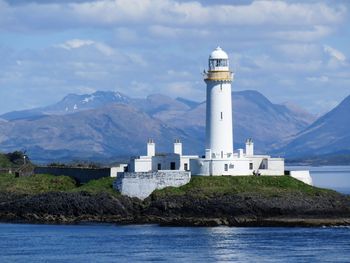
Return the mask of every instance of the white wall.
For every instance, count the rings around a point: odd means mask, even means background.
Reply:
[[[125,164],[119,164],[119,165],[112,167],[111,166],[110,173],[110,177],[117,177],[117,173],[120,172],[124,172],[124,169],[129,165]]]
[[[312,185],[313,185],[313,182],[311,177],[309,171],[290,171],[290,176],[305,183],[305,184]]]
[[[203,159],[199,158],[200,159],[191,159],[191,171],[192,175],[201,175],[205,176],[212,175],[216,176],[227,175],[252,175],[253,170],[250,170],[249,167],[250,160],[241,158],[212,160]],[[225,163],[227,166],[227,171],[225,171]]]
[[[199,157],[195,155],[190,155],[192,156],[181,156],[180,159],[181,164],[180,166],[180,170],[185,170],[185,164],[187,164],[187,168],[189,168],[186,170],[191,170],[191,168],[190,159],[197,158]]]
[[[231,157],[233,152],[232,106],[231,95],[231,81],[220,81],[206,80],[207,86],[206,125],[206,149],[211,149],[211,153],[212,157],[224,159]]]
[[[268,161],[268,170],[273,171],[280,171],[284,173],[285,168],[284,163],[284,159],[282,158],[269,158]]]
[[[132,172],[147,172],[152,170],[152,157],[142,156],[139,157],[139,158],[131,160],[129,166],[129,171]]]
[[[158,171],[160,172],[131,173],[129,172],[125,173],[121,173],[113,183],[113,188],[117,189],[121,193],[130,197],[136,197],[143,200],[149,196],[154,190],[158,189],[162,189],[169,186],[178,187],[187,184],[190,180],[191,176],[191,172],[179,171]]]
[[[258,172],[262,175],[284,175],[284,160],[280,158],[269,158],[269,156],[257,156],[253,158],[242,158],[236,157],[228,159],[213,159],[211,160],[199,158],[195,159],[191,159],[191,171],[192,175],[234,175],[253,175],[253,171]],[[268,164],[268,169],[259,169],[262,160],[267,160]],[[250,163],[253,163],[253,169],[250,169]],[[228,169],[229,170],[225,171],[225,164],[227,164]]]

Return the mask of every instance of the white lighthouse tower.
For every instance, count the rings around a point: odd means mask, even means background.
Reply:
[[[206,110],[206,159],[227,159],[232,157],[233,153],[232,101],[231,96],[231,85],[233,78],[233,74],[229,68],[229,62],[228,55],[219,46],[209,55],[209,69],[204,75],[204,79],[207,85],[206,94],[206,99],[207,103]]]
[[[284,160],[281,158],[272,158],[267,155],[254,155],[253,144],[252,139],[248,139],[246,143],[246,153],[243,149],[239,149],[234,153],[233,144],[233,131],[231,85],[234,75],[230,70],[229,65],[229,59],[227,53],[218,47],[209,55],[209,71],[204,73],[204,80],[206,84],[206,142],[205,155],[201,158],[194,158],[190,160],[191,175],[215,176],[222,175],[251,175],[255,174],[276,175],[280,175],[284,174]]]

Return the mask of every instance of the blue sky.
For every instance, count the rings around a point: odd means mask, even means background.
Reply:
[[[116,90],[133,97],[142,97],[154,93],[162,93],[174,97],[180,96],[199,101],[205,99],[205,85],[200,74],[207,66],[208,55],[218,44],[228,53],[236,78],[233,84],[233,91],[252,89],[259,91],[276,103],[289,102],[299,105],[316,114],[323,114],[350,94],[350,1],[223,1],[127,0],[44,0],[40,1],[20,0],[0,0],[0,113],[46,105],[56,102],[69,93],[85,94],[100,90]]]

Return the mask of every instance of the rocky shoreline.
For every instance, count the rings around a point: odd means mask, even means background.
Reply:
[[[350,225],[350,197],[333,192],[332,194],[327,193],[311,196],[301,193],[294,193],[268,196],[255,193],[225,194],[214,194],[210,196],[204,196],[188,194],[184,195],[153,194],[144,201],[120,195],[113,196],[106,193],[93,194],[86,192],[53,192],[31,195],[23,195],[4,192],[0,192],[0,222],[7,222],[61,224],[94,223],[139,224],[155,224],[171,226],[250,226],[331,226]]]

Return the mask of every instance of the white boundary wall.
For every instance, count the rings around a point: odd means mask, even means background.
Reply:
[[[121,194],[126,195],[130,197],[136,197],[142,200],[148,197],[154,190],[172,186],[173,187],[178,187],[186,184],[190,182],[191,176],[190,172],[183,171],[165,170],[155,172],[130,172],[118,173],[117,179],[113,182],[113,188],[118,190]]]
[[[291,171],[289,172],[291,177],[292,177],[305,183],[305,184],[312,185],[313,185],[312,177],[310,175],[309,171],[305,170],[303,171]]]

